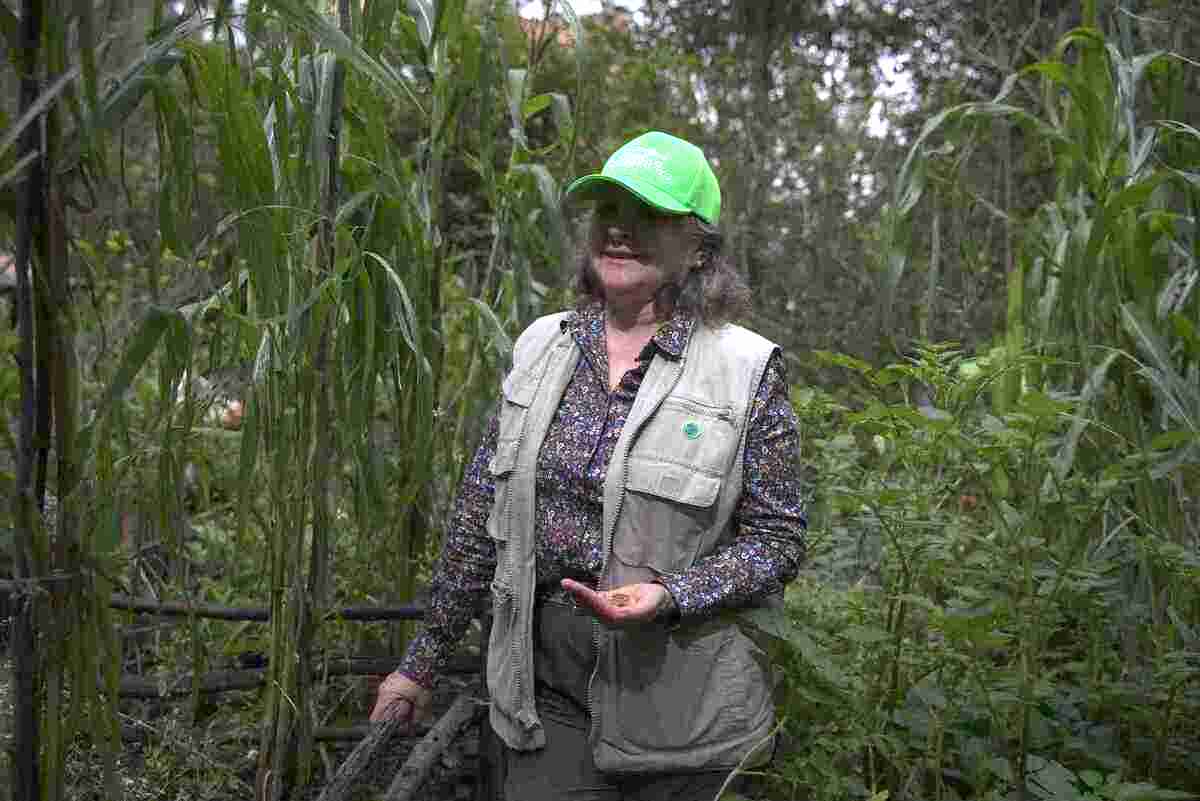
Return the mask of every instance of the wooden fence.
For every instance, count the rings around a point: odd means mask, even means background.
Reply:
[[[421,788],[441,754],[472,722],[480,725],[479,768],[476,781],[475,801],[499,801],[502,797],[501,746],[487,722],[487,701],[464,691],[432,727],[402,733],[394,721],[340,728],[322,727],[315,732],[315,740],[361,740],[334,775],[325,785],[317,801],[340,801],[348,796],[355,783],[395,737],[406,734],[423,735],[389,785],[383,801],[408,801]],[[149,700],[189,696],[197,690],[203,695],[260,688],[266,681],[266,668],[212,671],[198,677],[187,673],[162,681],[138,675],[121,675],[119,696]],[[110,601],[111,608],[147,615],[237,621],[268,622],[271,614],[266,607],[232,607],[184,602],[166,602],[115,594]],[[400,657],[327,656],[313,661],[322,676],[378,675],[392,672]],[[328,610],[326,620],[364,621],[421,620],[425,611],[420,605],[352,606]],[[483,629],[480,658],[452,659],[447,672],[486,674],[489,614],[479,614]],[[0,593],[20,592],[25,582],[0,579]],[[486,681],[479,683],[486,693]]]

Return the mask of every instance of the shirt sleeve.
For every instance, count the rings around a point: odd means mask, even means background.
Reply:
[[[791,405],[781,352],[776,351],[769,361],[751,407],[744,453],[743,490],[734,514],[736,532],[732,542],[700,560],[687,572],[658,580],[671,592],[681,619],[709,615],[721,609],[742,607],[781,590],[796,576],[805,554],[806,519],[798,460],[800,440],[798,420]]]
[[[431,689],[466,631],[484,593],[489,591],[496,564],[496,546],[487,532],[487,521],[493,502],[495,488],[487,467],[495,452],[498,434],[498,413],[493,413],[481,442],[466,470],[455,501],[454,511],[432,574],[428,609],[423,624],[410,644],[397,670],[423,686]]]

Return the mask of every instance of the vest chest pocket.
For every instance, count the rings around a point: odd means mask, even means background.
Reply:
[[[626,495],[622,512],[625,533],[614,541],[614,554],[626,565],[648,567],[660,574],[677,573],[689,569],[703,550],[713,544],[724,526],[718,517],[718,500],[740,438],[730,410],[668,399],[642,430],[630,453]]]
[[[697,470],[703,473],[720,477],[728,471],[733,461],[734,450],[740,438],[732,408],[713,406],[688,399],[669,397],[644,425],[631,451],[631,456],[669,462]]]
[[[525,371],[514,368],[503,380],[501,406],[499,412],[499,438],[501,442],[510,441],[515,445],[519,439],[525,424],[525,420],[537,389],[538,380]],[[515,461],[515,449],[513,456]]]

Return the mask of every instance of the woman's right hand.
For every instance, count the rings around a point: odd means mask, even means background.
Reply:
[[[376,702],[370,716],[370,721],[374,723],[386,720],[398,720],[405,729],[428,715],[432,699],[432,692],[406,676],[393,671],[379,686]]]

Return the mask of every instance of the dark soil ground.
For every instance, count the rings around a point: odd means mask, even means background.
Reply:
[[[193,726],[188,699],[121,701],[122,750],[117,763],[117,776],[124,798],[130,801],[246,801],[253,798],[259,745],[256,722],[258,692],[237,691],[224,694],[219,703],[202,709],[203,719]],[[431,775],[415,797],[424,801],[468,801],[477,797],[476,779],[479,772],[480,726],[478,720],[465,728],[435,763]],[[74,801],[110,801],[103,784],[102,758],[92,746],[79,742],[68,752],[65,797]],[[364,801],[381,798],[425,728],[414,737],[393,737],[383,756],[375,759],[359,778],[345,801]],[[288,796],[297,801],[313,800],[357,744],[358,740],[319,741],[314,757],[314,780],[310,786]],[[0,757],[6,775],[11,771],[12,724],[11,661],[6,657],[0,664]],[[478,676],[456,675],[447,677],[435,697],[434,719],[439,718],[462,691],[479,695]],[[325,688],[328,693],[336,693],[349,705],[356,705],[375,685],[368,677],[337,677]],[[366,723],[364,710],[362,720],[329,722],[345,728]],[[10,782],[0,782],[0,799],[11,798]]]
[[[258,692],[238,691],[224,694],[220,704],[201,710],[205,717],[193,725],[186,699],[170,701],[121,701],[122,750],[115,771],[125,801],[249,801],[253,799],[259,745],[257,736]],[[435,763],[427,780],[414,797],[415,801],[504,801],[503,797],[487,798],[480,787],[482,709],[475,721],[463,729]],[[411,737],[394,737],[381,755],[364,770],[343,801],[375,801],[381,798],[428,726]],[[91,746],[78,742],[68,755],[64,798],[74,801],[111,801],[103,783],[102,758]],[[319,741],[314,758],[314,778],[311,784],[286,796],[293,801],[313,801],[359,742],[355,740]],[[0,663],[0,759],[7,774],[10,770],[12,701],[9,689],[12,662],[6,657]],[[344,727],[365,723],[366,701],[377,681],[366,677],[336,677],[325,689],[337,693],[348,706],[361,704],[363,719],[335,723]],[[479,675],[459,674],[446,677],[435,696],[432,722],[438,720],[463,691],[481,698]],[[1,782],[0,801],[11,798],[10,782]]]

